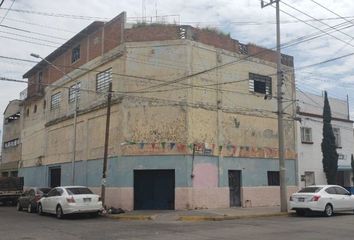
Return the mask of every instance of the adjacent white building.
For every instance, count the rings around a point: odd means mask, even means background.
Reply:
[[[325,173],[323,171],[321,146],[322,138],[323,119],[322,118],[323,113],[324,97],[305,92],[297,91],[297,115],[300,121],[297,122],[298,162],[298,176],[299,186],[302,187],[314,184],[327,184]],[[351,181],[351,156],[353,153],[354,142],[353,129],[353,122],[350,118],[349,113],[349,106],[348,101],[333,98],[329,98],[332,116],[332,125],[336,139],[337,151],[339,155],[338,164],[337,184],[341,185],[345,187],[349,187],[353,185]]]

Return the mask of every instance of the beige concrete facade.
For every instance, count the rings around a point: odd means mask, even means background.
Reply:
[[[248,158],[255,162],[250,171],[267,171],[274,170],[278,156],[278,142],[276,106],[276,66],[274,59],[255,55],[241,53],[230,48],[208,44],[208,33],[198,32],[200,39],[185,38],[181,39],[169,38],[163,39],[163,34],[158,35],[158,28],[148,28],[162,39],[156,40],[133,40],[138,38],[133,33],[145,30],[140,28],[123,29],[123,41],[110,49],[103,51],[95,57],[90,57],[91,36],[85,44],[88,53],[83,56],[84,63],[61,76],[48,70],[49,66],[44,66],[42,70],[48,72],[46,82],[54,84],[49,87],[45,87],[39,97],[29,96],[24,102],[22,113],[24,115],[21,134],[22,142],[22,152],[20,165],[28,179],[32,179],[31,174],[36,169],[44,169],[41,175],[43,182],[48,183],[50,167],[69,165],[74,156],[73,147],[73,140],[76,135],[75,157],[78,163],[87,167],[78,174],[87,174],[82,182],[89,184],[93,177],[96,182],[91,187],[98,193],[98,176],[89,176],[86,162],[100,161],[103,157],[106,114],[106,93],[97,93],[97,74],[111,68],[113,92],[108,156],[118,163],[112,174],[125,173],[137,169],[173,169],[183,173],[183,182],[181,176],[176,176],[175,199],[175,209],[196,208],[224,208],[230,205],[227,171],[234,169],[246,169],[236,163],[239,159],[246,162]],[[293,66],[283,66],[285,83],[287,87],[283,98],[291,104],[285,109],[285,130],[286,158],[289,165],[290,185],[295,185],[295,168],[293,163],[296,159],[294,113],[292,102],[295,98]],[[114,181],[107,189],[107,204],[128,209],[134,209],[134,195],[133,180],[130,174],[126,178]],[[266,186],[266,174],[258,181],[246,180],[240,204],[244,206],[250,201],[256,206],[263,205],[257,199],[256,190],[248,189],[247,186]],[[271,77],[271,94],[267,95],[250,90],[250,73]],[[69,90],[76,82],[81,82],[78,108],[76,133],[74,131],[74,102],[69,102]],[[273,200],[265,201],[271,205],[278,204],[273,187],[266,188],[261,191]],[[154,166],[144,158],[136,160],[136,156],[157,157],[167,156]],[[51,97],[60,92],[59,108],[51,109]],[[41,69],[39,65],[24,75],[33,80]],[[202,158],[198,164],[185,159],[192,156],[194,145],[196,154]],[[104,41],[104,35],[97,30],[93,33],[98,44]],[[62,62],[67,63],[68,53],[63,53],[65,58]],[[228,42],[239,44],[236,40],[229,38]],[[61,175],[67,177],[71,174],[67,171]],[[128,165],[126,158],[136,165]],[[32,185],[41,181],[30,180]],[[167,27],[173,34],[175,28]],[[250,50],[258,47],[249,45]],[[170,165],[162,161],[171,161]]]

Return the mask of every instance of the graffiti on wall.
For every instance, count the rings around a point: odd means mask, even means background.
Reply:
[[[156,155],[161,154],[193,154],[193,148],[195,155],[209,155],[213,156],[236,157],[268,158],[278,158],[279,154],[278,148],[247,146],[241,145],[241,146],[230,143],[223,145],[217,146],[213,143],[209,144],[203,143],[190,143],[190,144],[174,142],[156,142],[152,143],[127,141],[121,146],[122,154],[125,155],[147,155],[154,154]],[[290,159],[294,159],[298,156],[295,151],[286,148],[285,158]]]

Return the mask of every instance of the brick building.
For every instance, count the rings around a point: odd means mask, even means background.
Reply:
[[[48,56],[46,60],[58,67],[60,71],[42,61],[23,75],[29,80],[27,97],[23,104],[22,151],[19,174],[25,177],[25,186],[49,186],[74,184],[71,181],[73,152],[75,83],[80,86],[77,122],[75,159],[75,184],[86,185],[99,193],[101,180],[106,114],[106,94],[110,81],[113,87],[113,102],[111,117],[107,187],[107,205],[129,209],[163,209],[212,208],[235,206],[279,205],[279,188],[277,128],[275,91],[276,87],[276,52],[250,44],[242,44],[226,35],[210,29],[199,29],[189,26],[154,24],[127,24],[125,12],[108,22],[94,22]],[[296,162],[294,121],[287,116],[285,125],[287,182],[289,193],[296,190]],[[294,82],[293,57],[284,55],[282,61],[287,81]],[[295,99],[294,84],[289,84],[284,97],[290,101]],[[295,108],[290,107],[285,110],[288,116],[293,116]]]

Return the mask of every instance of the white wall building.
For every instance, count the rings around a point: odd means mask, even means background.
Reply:
[[[302,120],[297,123],[298,161],[298,176],[299,186],[302,187],[314,184],[327,184],[325,173],[323,171],[321,146],[322,138],[323,119],[322,118],[323,113],[324,97],[308,93],[297,91],[297,116]],[[351,181],[351,156],[353,153],[354,142],[353,129],[353,122],[349,116],[349,105],[347,101],[333,98],[329,98],[329,103],[331,108],[332,118],[332,125],[336,139],[337,151],[339,155],[338,164],[337,184],[341,185],[345,187],[349,187],[353,185]]]

